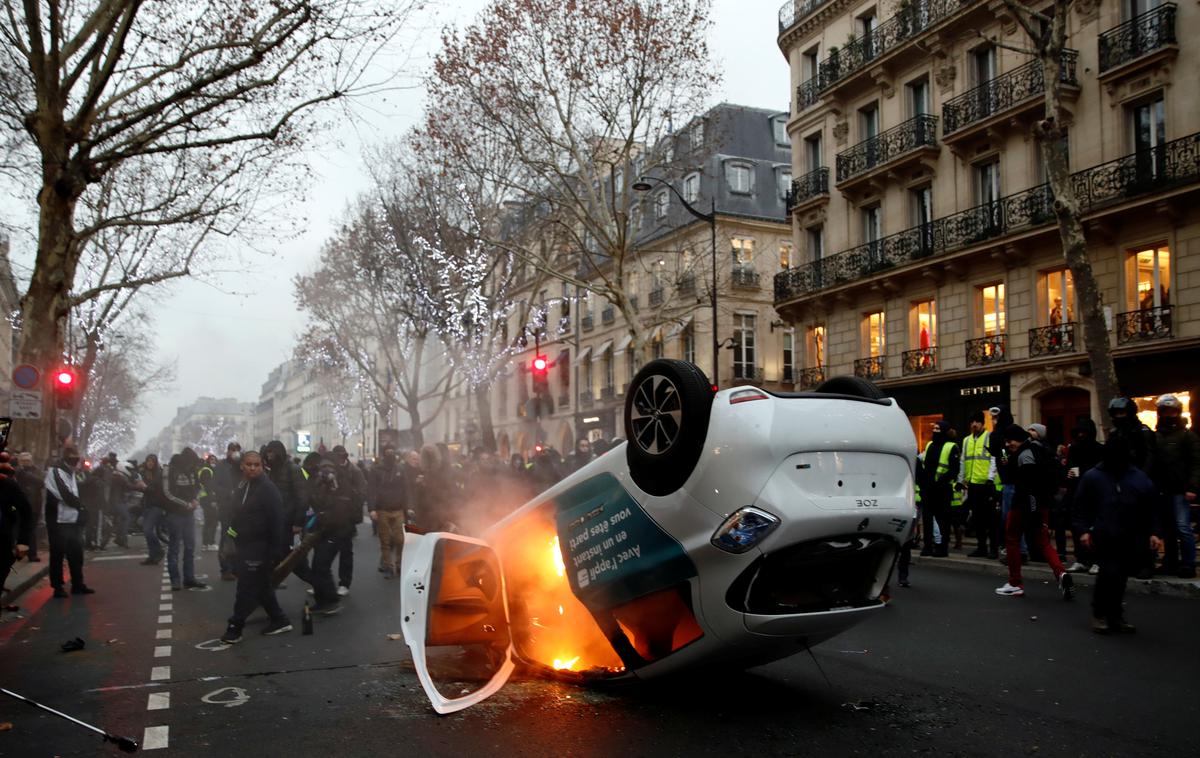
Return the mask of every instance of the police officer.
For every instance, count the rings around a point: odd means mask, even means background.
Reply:
[[[960,454],[957,444],[949,439],[950,425],[945,420],[934,423],[932,438],[924,450],[918,476],[922,497],[924,541],[921,556],[947,557],[949,550],[949,520],[953,485],[957,480],[960,464]],[[935,548],[933,544],[934,525],[935,520],[943,541]]]
[[[967,505],[970,511],[970,518],[977,537],[977,548],[968,557],[997,559],[998,547],[993,540],[989,550],[989,539],[996,531],[995,519],[996,479],[995,460],[990,451],[990,433],[985,430],[983,411],[977,411],[970,416],[969,433],[963,441],[962,460],[959,483],[965,485],[967,492]]]

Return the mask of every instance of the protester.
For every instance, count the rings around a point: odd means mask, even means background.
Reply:
[[[71,583],[71,594],[91,594],[95,591],[85,584],[83,570],[84,530],[90,515],[79,497],[79,473],[77,469],[80,459],[78,451],[72,446],[63,447],[61,456],[57,463],[48,470],[45,477],[45,517],[50,545],[49,576],[54,598],[66,598],[69,594],[64,590],[63,563],[65,559],[69,568]]]
[[[1010,460],[1014,462],[1012,470],[1014,493],[1006,524],[1007,563],[1009,571],[1009,582],[994,591],[1002,596],[1024,596],[1024,590],[1021,570],[1020,539],[1024,535],[1030,547],[1039,547],[1057,579],[1063,599],[1068,600],[1073,596],[1073,578],[1066,573],[1050,543],[1047,528],[1049,509],[1047,487],[1058,481],[1049,473],[1047,461],[1042,457],[1045,449],[1032,439],[1028,431],[1013,423],[1002,433]]]
[[[1130,462],[1153,479],[1158,470],[1155,462],[1157,440],[1154,432],[1140,420],[1136,403],[1133,399],[1126,397],[1117,397],[1110,401],[1108,408],[1109,417],[1112,428],[1124,435],[1130,454]],[[1141,580],[1153,580],[1158,552],[1146,550],[1136,576]]]
[[[586,438],[582,438],[576,441],[575,449],[569,462],[569,471],[573,473],[584,467],[594,459],[590,441]]]
[[[28,545],[28,553],[27,560],[32,563],[41,561],[38,551],[39,541],[39,528],[43,528],[44,497],[45,493],[44,474],[34,463],[32,455],[29,451],[21,451],[18,456],[18,465],[16,469],[15,480],[21,488],[31,507],[34,521],[31,541]]]
[[[388,579],[398,575],[404,540],[405,512],[409,505],[408,488],[403,468],[393,447],[389,445],[384,448],[380,461],[370,472],[370,517],[376,525],[380,544],[380,558],[379,569]]]
[[[1081,572],[1098,573],[1099,569],[1085,543],[1080,540],[1080,534],[1075,525],[1078,507],[1085,504],[1077,502],[1077,493],[1082,476],[1098,464],[1102,459],[1105,446],[1097,441],[1097,428],[1095,422],[1090,419],[1081,419],[1072,432],[1072,441],[1068,449],[1066,461],[1066,490],[1063,501],[1063,509],[1072,520],[1072,532],[1075,560],[1067,569],[1068,572]]]
[[[288,455],[286,448],[280,440],[272,440],[264,447],[265,455],[264,460],[268,475],[280,494],[284,512],[284,518],[289,528],[282,534],[282,551],[284,555],[291,551],[297,537],[301,532],[308,506],[305,500],[306,496],[303,473]],[[292,573],[303,581],[311,583],[308,564],[305,560],[297,563]]]
[[[0,586],[2,588],[14,563],[27,555],[34,538],[35,515],[31,505],[16,477],[16,470],[10,465],[8,453],[0,452]],[[3,614],[3,607],[0,607],[0,618]]]
[[[108,517],[103,524],[99,546],[99,550],[105,550],[110,541],[122,548],[128,548],[128,539],[130,516],[128,493],[132,486],[130,482],[120,470],[118,455],[114,452],[109,452],[98,468],[103,477],[102,490],[102,498]]]
[[[334,615],[342,610],[338,589],[334,582],[332,568],[333,560],[344,547],[347,530],[353,528],[354,508],[355,501],[341,491],[345,477],[339,478],[336,464],[332,461],[323,461],[320,465],[318,472],[312,479],[311,503],[316,519],[315,527],[322,536],[314,547],[311,574],[311,580],[315,603],[312,608],[313,613],[321,615]],[[347,468],[359,470],[347,464]]]
[[[356,525],[363,520],[363,508],[366,501],[367,491],[365,476],[360,468],[350,463],[349,455],[344,446],[338,445],[330,452],[338,487],[339,512],[347,514],[347,522],[334,531],[332,537],[338,558],[338,595],[345,596],[349,594],[353,575],[353,538],[356,532]]]
[[[925,539],[920,555],[925,556],[948,557],[950,533],[949,522],[952,493],[951,488],[957,479],[960,463],[960,454],[957,445],[949,439],[950,426],[945,420],[934,423],[932,438],[923,452],[921,465],[918,471],[918,484],[921,489]],[[935,549],[933,539],[935,522],[943,540]]]
[[[139,472],[146,488],[143,496],[142,531],[147,544],[148,556],[142,561],[142,565],[157,565],[162,559],[165,552],[159,537],[160,526],[165,525],[168,502],[163,472],[156,455],[148,454]]]
[[[996,494],[995,480],[996,476],[995,460],[989,451],[990,433],[986,431],[983,412],[977,410],[969,419],[969,433],[962,442],[962,465],[958,481],[967,487],[966,503],[970,513],[969,518],[977,537],[977,548],[968,556],[981,558],[988,557],[996,559],[999,547],[992,539],[995,532],[996,510],[995,506]]]
[[[1161,518],[1164,547],[1163,573],[1174,574],[1181,578],[1192,579],[1196,577],[1196,542],[1192,526],[1191,507],[1200,492],[1200,438],[1186,426],[1182,418],[1182,403],[1176,396],[1168,394],[1159,397],[1156,403],[1157,414],[1155,467],[1153,481],[1161,493]]]
[[[1157,551],[1161,542],[1154,534],[1153,520],[1155,485],[1140,469],[1133,465],[1128,433],[1113,428],[1102,451],[1102,460],[1081,476],[1077,491],[1074,526],[1081,542],[1094,558],[1099,568],[1092,602],[1092,630],[1100,634],[1116,631],[1130,633],[1136,628],[1126,620],[1123,610],[1123,601],[1128,575],[1139,570],[1148,544],[1151,551]]]
[[[1000,486],[999,494],[1000,500],[1000,518],[996,523],[996,528],[993,533],[994,543],[1003,546],[1005,542],[1005,534],[1007,519],[1015,489],[1012,479],[1014,468],[1008,459],[1008,454],[1003,438],[1003,430],[1015,422],[1013,416],[1005,405],[989,407],[989,414],[992,424],[992,431],[989,437],[989,451],[995,462],[997,482]],[[1006,551],[1003,549],[998,552],[1002,563],[1007,563]],[[1026,559],[1024,542],[1022,539],[1022,560]]]
[[[199,508],[200,483],[198,477],[200,458],[191,447],[186,447],[179,453],[172,456],[167,474],[168,479],[165,504],[168,535],[167,562],[168,572],[173,591],[206,588],[206,584],[196,579],[194,568],[196,537],[195,513]]]
[[[222,581],[231,581],[235,579],[230,551],[226,548],[229,538],[225,532],[232,522],[234,507],[234,492],[242,480],[241,460],[243,450],[238,442],[228,442],[225,458],[215,466],[213,478],[221,529],[218,545],[218,561]]]
[[[208,455],[201,464],[197,472],[197,478],[200,488],[198,496],[199,505],[203,516],[202,535],[201,544],[204,551],[218,551],[216,536],[219,519],[218,502],[215,479],[215,471],[216,461],[214,456]]]
[[[244,454],[241,464],[243,479],[234,491],[230,526],[226,530],[234,545],[233,566],[237,581],[234,609],[225,632],[220,639],[224,644],[240,643],[247,618],[260,606],[267,612],[270,621],[261,634],[274,635],[289,632],[293,627],[277,600],[271,576],[275,563],[282,558],[283,534],[287,529],[280,494],[270,478],[263,475],[263,461],[259,453],[251,451]]]

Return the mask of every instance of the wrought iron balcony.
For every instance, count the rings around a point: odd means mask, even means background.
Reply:
[[[826,258],[778,273],[775,277],[775,299],[776,303],[863,278],[887,269],[937,255],[947,254],[980,243],[1053,223],[1052,193],[1047,183],[897,233]],[[1072,181],[1082,212],[1087,213],[1149,194],[1200,181],[1200,132],[1151,149],[1125,156],[1075,173]]]
[[[589,314],[589,315],[582,317],[581,322],[581,327],[583,331],[591,331],[594,327],[594,321],[593,316]]]
[[[735,362],[733,366],[733,378],[735,381],[760,382],[764,381],[764,368],[752,366],[748,364]]]
[[[820,99],[821,86],[821,82],[819,74],[798,85],[796,95],[796,114],[818,103]]]
[[[732,270],[731,283],[732,287],[740,289],[760,289],[760,275],[752,266],[746,265],[735,265]]]
[[[804,369],[800,372],[798,384],[801,390],[813,389],[825,380],[825,371],[823,367],[818,366]]]
[[[947,139],[952,133],[1005,111],[1022,102],[1045,93],[1044,71],[1040,60],[1034,59],[1014,70],[988,81],[945,103],[942,110],[943,140]],[[1060,81],[1065,85],[1078,86],[1076,71],[1077,51],[1067,49],[1062,51]]]
[[[615,386],[606,386],[601,389],[600,396],[600,401],[609,401],[615,398]]]
[[[664,301],[664,291],[661,286],[650,291],[648,296],[649,306],[660,306]]]
[[[591,408],[595,401],[593,393],[590,391],[579,392],[579,404],[580,408]]]
[[[913,117],[897,126],[860,143],[837,155],[837,183],[841,183],[920,148],[937,148],[937,117],[929,113]]]
[[[885,356],[874,356],[854,360],[854,375],[861,378],[876,380],[885,379]]]
[[[984,366],[1005,361],[1007,356],[1007,334],[996,334],[966,341],[966,363],[968,367]]]
[[[902,353],[902,372],[904,376],[925,374],[937,371],[937,347],[924,348],[906,351]]]
[[[793,179],[787,198],[787,206],[789,211],[819,197],[827,197],[829,193],[828,185],[829,171],[828,167],[820,167],[802,176]]]
[[[606,325],[611,324],[615,321],[615,309],[611,305],[603,309],[601,313],[601,322]]]
[[[1172,323],[1172,309],[1170,305],[1161,307],[1149,308],[1118,314],[1117,319],[1117,338],[1118,344],[1127,344],[1152,340],[1167,339],[1173,336]]]
[[[787,0],[780,8],[778,13],[779,33],[781,35],[792,26],[830,0]]]
[[[1175,3],[1164,3],[1158,7],[1139,15],[1099,35],[1099,70],[1101,74],[1155,51],[1177,43],[1175,28],[1176,7]]]
[[[687,296],[695,295],[696,291],[696,278],[694,274],[688,274],[681,277],[676,286],[677,291],[680,295]]]
[[[1029,351],[1030,357],[1050,356],[1065,353],[1072,353],[1076,351],[1076,322],[1070,322],[1048,326],[1029,329]]]

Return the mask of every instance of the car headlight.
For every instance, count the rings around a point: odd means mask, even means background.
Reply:
[[[750,550],[777,527],[780,523],[779,518],[761,509],[751,506],[745,506],[728,517],[714,533],[711,542],[715,547],[731,553],[739,554]]]

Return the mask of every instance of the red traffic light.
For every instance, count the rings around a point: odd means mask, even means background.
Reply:
[[[62,369],[55,373],[55,381],[57,385],[63,388],[70,388],[75,384],[76,376],[74,372],[68,369]]]
[[[536,355],[532,362],[532,368],[534,372],[540,373],[546,371],[549,365],[548,360],[545,355]]]

